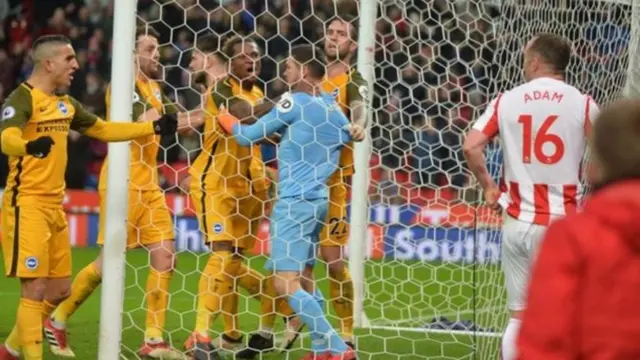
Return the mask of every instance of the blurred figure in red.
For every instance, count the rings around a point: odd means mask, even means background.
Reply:
[[[595,190],[586,205],[583,212],[555,222],[548,229],[535,265],[529,288],[528,302],[518,340],[519,360],[570,360],[613,360],[640,359],[640,99],[618,101],[604,109],[595,121],[592,142],[595,155],[588,173]]]

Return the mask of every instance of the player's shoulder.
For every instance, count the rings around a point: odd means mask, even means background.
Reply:
[[[214,92],[225,95],[227,94],[229,95],[233,95],[233,87],[231,78],[228,76],[225,77],[220,79],[215,82],[212,87]]]
[[[33,88],[27,83],[22,83],[11,92],[6,98],[5,103],[10,104],[31,104],[32,100],[32,92]]]

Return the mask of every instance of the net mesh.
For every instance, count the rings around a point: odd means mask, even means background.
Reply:
[[[618,97],[625,84],[632,13],[628,4],[611,1],[506,0],[502,1],[379,1],[376,25],[375,75],[371,135],[372,140],[369,235],[366,246],[364,311],[366,316],[364,326],[356,331],[358,353],[365,359],[487,359],[498,358],[499,337],[507,319],[504,288],[500,266],[500,217],[479,205],[480,194],[466,169],[461,149],[464,132],[496,93],[521,83],[521,51],[526,41],[539,32],[558,32],[572,39],[577,54],[569,72],[569,82],[602,104]],[[338,9],[332,0],[318,1],[295,0],[259,2],[188,0],[139,0],[139,21],[160,31],[164,70],[163,86],[170,97],[188,110],[201,106],[200,91],[190,82],[188,64],[195,39],[212,32],[224,38],[235,34],[257,39],[263,53],[260,81],[267,98],[275,98],[285,90],[281,63],[291,44],[322,43],[325,23]],[[198,279],[208,258],[193,210],[181,183],[202,145],[198,135],[161,140],[161,182],[174,216],[179,261],[171,285],[166,337],[178,348],[193,329]],[[144,328],[146,275],[150,266],[147,253],[132,253],[127,260],[123,357],[134,358]],[[260,309],[257,300],[240,290],[237,326],[246,335],[258,329]],[[261,225],[253,255],[246,255],[245,263],[261,272],[268,246],[268,221]],[[498,179],[503,158],[497,141],[486,150],[491,173]],[[327,272],[321,265],[315,274],[322,289],[327,289]],[[357,2],[343,2],[341,10],[357,13]],[[291,358],[301,357],[303,349],[293,348]],[[219,334],[222,329],[219,320],[211,330]],[[284,358],[283,354],[271,353],[266,358]],[[282,323],[278,320],[276,330],[281,337]]]

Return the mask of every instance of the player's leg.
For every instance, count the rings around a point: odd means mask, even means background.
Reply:
[[[170,344],[165,341],[163,336],[169,299],[169,288],[176,262],[173,226],[171,216],[166,206],[164,195],[161,191],[147,191],[135,192],[131,191],[129,196],[131,200],[137,197],[131,206],[135,207],[135,229],[138,234],[138,245],[145,247],[149,253],[150,265],[146,286],[146,301],[147,311],[145,325],[144,341],[138,351],[138,355],[145,358],[160,358],[164,359],[181,358],[181,354],[171,348]]]
[[[14,207],[5,202],[3,205],[2,220],[3,247],[6,276],[19,278],[21,283],[21,296],[16,317],[16,331],[18,340],[18,348],[3,346],[3,351],[17,359],[22,351],[22,357],[27,360],[43,360],[42,338],[42,319],[43,307],[50,268],[49,251],[51,229],[53,214],[51,209],[44,209],[36,206],[24,207]]]
[[[327,264],[329,276],[329,292],[330,298],[340,322],[340,332],[344,340],[353,348],[353,284],[349,270],[344,261],[343,250],[348,241],[349,225],[347,216],[348,196],[347,186],[344,180],[330,185],[328,213],[321,235],[320,244],[320,256]]]
[[[271,257],[267,267],[275,272],[275,285],[277,293],[282,296],[287,296],[289,305],[306,325],[312,334],[313,339],[323,339],[327,343],[317,343],[313,341],[312,351],[317,355],[326,349],[335,355],[346,354],[348,360],[352,355],[348,347],[329,323],[325,316],[323,309],[313,294],[308,292],[302,287],[303,281],[301,277],[304,271],[308,278],[316,256],[317,235],[320,231],[322,222],[326,216],[327,210],[326,200],[309,202],[305,201],[293,201],[279,200],[275,207],[272,219],[273,233]],[[308,290],[315,292],[307,281],[306,286]],[[290,214],[296,214],[296,219],[290,219]]]
[[[55,215],[55,231],[50,242],[49,254],[50,260],[50,272],[49,279],[45,296],[45,309],[49,303],[51,311],[61,303],[67,300],[71,292],[71,248],[69,238],[69,232],[65,214],[62,208],[59,208]],[[52,353],[59,357],[75,357],[75,355],[68,345],[65,326],[57,323],[49,316],[44,322],[44,334]]]
[[[502,253],[502,263],[505,285],[507,292],[507,303],[510,313],[510,318],[503,334],[501,347],[502,359],[507,360],[517,359],[517,350],[516,343],[521,323],[521,316],[526,307],[526,291],[531,267],[538,249],[538,244],[544,235],[545,227],[523,222],[505,215],[503,230]]]
[[[208,260],[199,280],[197,302],[196,320],[194,329],[185,346],[196,360],[207,360],[220,358],[209,337],[210,323],[215,320],[221,309],[223,301],[232,300],[226,298],[235,290],[234,279],[237,269],[233,260],[235,250],[234,239],[235,230],[231,220],[236,210],[236,200],[228,194],[221,193],[209,194],[197,189],[192,188],[190,194],[198,217],[200,228],[205,237],[205,241],[211,249]]]
[[[224,328],[222,335],[213,341],[214,346],[219,349],[230,351],[237,351],[243,344],[243,339],[242,334],[238,329],[238,310],[239,302],[238,285],[234,283],[234,288],[231,293],[230,293],[222,299],[221,311],[221,315]]]

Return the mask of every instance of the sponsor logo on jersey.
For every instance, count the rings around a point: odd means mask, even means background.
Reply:
[[[59,101],[57,105],[58,108],[63,115],[67,115],[68,113],[68,109],[64,102],[60,101]]]
[[[38,259],[36,257],[32,256],[25,258],[25,267],[30,270],[34,270],[38,267],[39,263]]]
[[[223,228],[222,224],[218,223],[217,223],[213,225],[213,229],[214,233],[219,234],[223,232]]]

